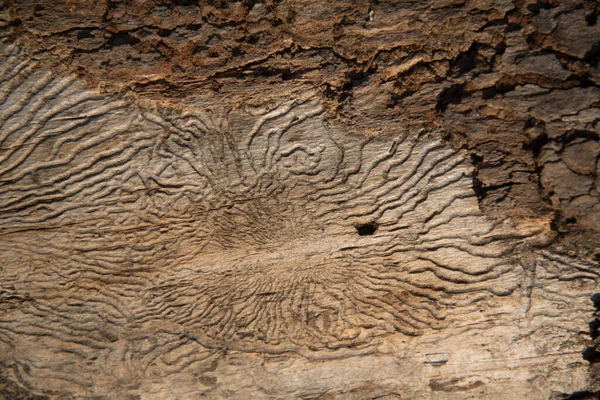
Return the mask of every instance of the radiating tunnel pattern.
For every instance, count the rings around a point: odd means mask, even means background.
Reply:
[[[84,392],[94,385],[140,385],[144,376],[209,371],[225,350],[271,353],[296,352],[307,356],[347,349],[365,350],[392,335],[416,336],[447,329],[480,305],[524,289],[532,273],[516,254],[518,249],[540,240],[547,226],[516,224],[508,220],[491,220],[479,211],[469,163],[463,150],[454,150],[436,138],[413,138],[400,132],[393,137],[374,137],[348,130],[328,117],[316,92],[261,109],[231,109],[175,105],[137,105],[133,99],[108,99],[71,76],[61,77],[40,68],[17,47],[6,47],[0,79],[0,248],[3,260],[0,270],[0,360],[23,385],[55,394],[74,383]],[[557,261],[550,254],[539,254],[540,264],[550,272]],[[597,279],[597,273],[582,266],[587,277]]]

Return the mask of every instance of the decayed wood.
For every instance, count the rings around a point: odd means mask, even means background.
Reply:
[[[163,88],[155,97],[143,89],[127,95],[100,71],[96,77],[111,88],[91,87],[90,75],[54,65],[30,34],[46,25],[36,28],[25,18],[14,24],[15,15],[27,15],[27,6],[19,2],[10,5],[0,51],[0,398],[196,399],[201,398],[428,398],[559,399],[574,391],[597,390],[587,362],[598,358],[588,335],[599,274],[592,254],[598,221],[581,219],[584,214],[597,215],[598,109],[597,65],[587,65],[588,83],[569,81],[580,64],[563,67],[553,53],[535,53],[516,29],[502,30],[503,50],[487,31],[488,44],[468,47],[451,63],[425,51],[409,60],[389,54],[380,58],[378,76],[396,80],[407,94],[392,94],[385,112],[426,110],[436,123],[383,114],[376,99],[388,83],[356,83],[350,101],[335,87],[296,81],[284,74],[282,86],[261,94],[266,82],[230,82],[227,69],[210,72],[223,92],[211,92],[173,71],[172,93]],[[520,9],[524,32],[532,27],[531,5],[499,1],[487,11],[492,21]],[[568,47],[581,39],[559,30],[555,33],[577,57],[589,57],[590,46]],[[64,20],[66,25],[81,23],[99,30],[92,7]],[[501,58],[478,75],[464,76],[487,52]],[[551,15],[537,9],[536,18],[559,19],[588,10],[587,5]],[[382,18],[403,27],[402,12],[416,14],[402,9]],[[430,17],[448,12],[432,3],[421,8]],[[502,26],[474,19],[481,28]],[[370,24],[377,14],[371,8],[365,14]],[[253,68],[254,60],[233,68]],[[424,81],[434,71],[443,76]],[[242,102],[249,93],[260,98]],[[411,45],[395,37],[399,47]],[[479,33],[463,29],[470,38]]]

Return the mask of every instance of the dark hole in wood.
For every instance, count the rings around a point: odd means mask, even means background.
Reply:
[[[592,302],[595,309],[596,307],[596,310],[600,311],[600,293],[596,293],[591,296],[590,299]]]
[[[563,400],[593,400],[600,399],[600,391],[596,392],[586,391],[577,391],[572,393],[572,394],[568,397]]]
[[[355,226],[356,229],[359,236],[373,235],[377,230],[379,226],[375,223],[367,223],[363,224],[359,224]]]
[[[599,361],[600,361],[600,352],[596,350],[597,349],[593,346],[588,346],[582,353],[582,358],[587,361],[593,364]]]
[[[599,330],[600,328],[600,320],[598,320],[597,318],[588,324],[590,331],[590,336],[593,338],[591,339],[596,339],[600,334]]]

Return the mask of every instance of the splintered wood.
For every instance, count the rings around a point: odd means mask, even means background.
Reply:
[[[594,311],[590,300],[600,276],[590,264],[544,248],[553,239],[549,219],[492,219],[481,212],[473,187],[472,167],[466,152],[442,142],[437,131],[422,135],[366,135],[330,118],[314,91],[265,106],[228,108],[218,103],[201,107],[110,99],[85,87],[74,75],[58,75],[36,65],[19,47],[4,45],[0,89],[0,361],[4,376],[30,393],[57,398],[162,399],[233,398],[466,398],[548,398],[553,392],[570,393],[586,386],[587,363],[581,358],[582,336]]]

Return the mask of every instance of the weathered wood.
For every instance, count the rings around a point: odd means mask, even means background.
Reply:
[[[128,15],[120,2],[73,10],[75,2],[56,2],[35,10],[24,2],[8,2],[0,52],[0,398],[93,398],[126,399],[269,398],[559,399],[573,392],[598,390],[588,362],[598,360],[588,332],[595,334],[593,297],[600,277],[596,260],[598,200],[597,179],[599,103],[597,45],[562,23],[595,15],[597,8],[575,2],[546,8],[536,3],[456,1],[346,7],[364,17],[323,51],[311,50],[320,37],[328,43],[330,32],[294,33],[289,39],[298,46],[295,70],[276,69],[278,82],[269,87],[271,76],[252,77],[255,68],[287,65],[276,41],[247,47],[241,61],[221,60],[219,66],[185,64],[181,47],[164,61],[188,66],[184,72],[160,72],[152,62],[124,58],[122,69],[91,63],[87,57],[145,53],[137,32],[124,34],[123,24],[167,12],[162,23],[183,27],[202,20],[195,5],[132,5]],[[290,11],[301,4],[246,5],[248,13],[232,16],[231,30],[273,7]],[[527,43],[544,34],[564,44],[558,51],[537,49]],[[86,43],[92,47],[72,52],[73,66],[58,66],[55,59]],[[204,18],[238,9],[231,5],[203,7]],[[209,24],[223,47],[229,29]],[[372,38],[373,44],[344,43],[354,37]],[[449,27],[452,18],[465,18],[464,27]],[[96,30],[107,32],[106,45],[87,43],[102,39]],[[332,10],[328,18],[344,17],[345,11]],[[587,23],[587,33],[598,32],[597,24]],[[336,87],[332,81],[343,76],[348,80]],[[294,31],[294,18],[282,24]],[[306,6],[308,14],[324,9]],[[330,52],[337,61],[322,61]],[[424,37],[425,27],[438,29]],[[69,37],[79,31],[74,45]]]

